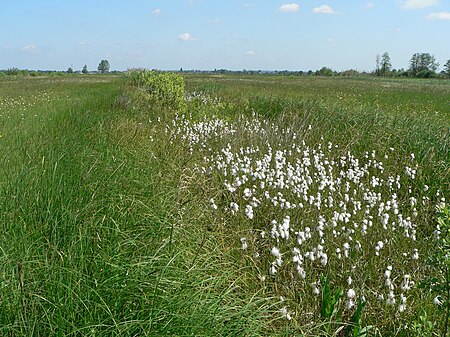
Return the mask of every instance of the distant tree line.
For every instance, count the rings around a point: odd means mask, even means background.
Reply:
[[[41,70],[36,70],[20,69],[15,67],[6,69],[4,70],[0,70],[0,77],[9,76],[23,76],[21,77],[30,76],[34,77],[37,76],[41,76],[45,75],[50,76],[61,76],[67,74],[82,74],[97,73],[88,71],[87,65],[84,65],[81,71],[74,71],[73,66],[70,66],[67,71]],[[97,72],[103,74],[110,72],[110,65],[108,60],[101,60],[97,68]],[[116,71],[111,72],[114,73],[121,73]]]
[[[439,65],[436,61],[435,57],[427,53],[415,53],[409,61],[409,68],[405,70],[404,68],[396,69],[393,68],[389,54],[386,52],[381,55],[376,55],[376,67],[374,71],[370,72],[363,72],[353,69],[344,70],[339,72],[325,66],[317,70],[299,71],[277,70],[273,71],[253,70],[244,69],[241,71],[236,71],[224,69],[214,69],[213,71],[197,70],[186,70],[180,69],[180,72],[195,73],[230,74],[244,74],[248,75],[263,74],[285,75],[296,76],[339,76],[346,77],[367,76],[400,77],[435,78],[450,78],[450,59],[444,64],[443,69],[439,74],[437,71]]]
[[[345,77],[368,76],[393,77],[437,78],[450,78],[450,59],[444,64],[441,72],[438,72],[439,63],[437,63],[435,57],[427,53],[415,53],[410,60],[408,69],[393,69],[389,54],[386,52],[381,55],[376,55],[376,66],[374,71],[368,72],[363,72],[353,69],[344,70],[339,72],[325,66],[317,70],[300,71],[276,70],[272,71],[254,70],[243,69],[242,71],[237,71],[224,69],[204,70],[186,70],[180,69],[179,72],[188,73],[227,74],[244,74],[248,75],[267,74],[297,76],[340,76]],[[81,71],[75,71],[71,65],[66,72],[47,70],[29,70],[25,69],[11,68],[4,70],[0,70],[0,77],[7,76],[37,76],[44,75],[55,76],[67,74],[112,73],[122,73],[119,71],[114,71],[110,72],[110,65],[108,60],[101,60],[95,72],[89,70],[85,64]]]
[[[403,69],[393,69],[392,66],[389,54],[386,52],[381,55],[376,55],[376,67],[374,73],[377,76],[397,76],[423,78],[450,78],[450,59],[445,63],[441,72],[437,72],[439,65],[434,56],[428,53],[414,53],[409,62],[409,67],[407,70]]]

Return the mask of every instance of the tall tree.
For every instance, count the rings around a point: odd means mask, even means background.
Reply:
[[[391,72],[392,66],[389,54],[386,52],[382,54],[381,60],[380,71],[382,76],[386,76],[387,75]]]
[[[89,73],[88,72],[87,65],[84,65],[83,70],[82,68],[82,73],[85,74]]]
[[[410,68],[409,69],[412,75],[412,76],[416,76],[419,70],[420,53],[414,53],[409,62],[410,66]]]
[[[439,65],[436,61],[435,57],[427,53],[415,53],[410,60],[410,66],[409,70],[413,77],[430,77],[434,76],[437,69]]]
[[[450,78],[450,58],[444,65],[444,69],[443,71],[447,78]]]
[[[98,71],[102,73],[102,74],[105,73],[109,72],[110,65],[108,60],[101,60],[101,61],[98,66]]]
[[[69,67],[67,71],[68,74],[73,74],[73,68],[71,67]]]
[[[376,65],[375,74],[378,76],[380,76],[381,72],[380,71],[380,56],[378,53],[376,56]]]

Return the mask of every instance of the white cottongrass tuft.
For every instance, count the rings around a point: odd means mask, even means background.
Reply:
[[[254,217],[253,207],[251,205],[247,205],[245,209],[245,213],[246,215],[249,219],[253,219]]]
[[[267,275],[277,275],[274,281],[284,284],[296,284],[304,289],[311,287],[312,296],[320,296],[320,283],[316,280],[329,268],[341,271],[333,276],[333,284],[348,288],[346,305],[349,310],[354,307],[357,296],[374,302],[377,307],[381,302],[398,308],[398,314],[407,309],[406,298],[413,303],[415,296],[409,296],[423,261],[418,240],[417,222],[421,219],[422,210],[428,207],[432,199],[442,198],[442,192],[436,190],[436,196],[427,195],[431,189],[426,185],[417,194],[412,187],[421,170],[413,153],[404,159],[405,164],[394,168],[382,162],[396,154],[396,149],[386,149],[385,154],[370,150],[357,156],[335,144],[322,140],[312,145],[307,143],[302,134],[293,129],[253,117],[242,117],[235,123],[213,116],[193,120],[186,116],[177,116],[166,132],[171,138],[180,140],[189,152],[201,154],[203,161],[195,165],[195,173],[221,183],[214,189],[218,200],[229,200],[223,203],[210,201],[212,209],[225,211],[223,221],[237,221],[251,234],[240,242],[243,249],[248,249],[248,241],[255,245],[257,267]],[[220,104],[220,102],[199,95],[203,104]],[[442,236],[441,229],[438,225],[433,233],[436,240]],[[273,142],[266,142],[278,134],[284,136]],[[366,280],[370,280],[372,292],[368,294]],[[310,124],[304,132],[309,134],[312,129]],[[405,268],[397,262],[405,260]],[[237,134],[243,142],[235,141]],[[367,268],[370,263],[374,268]]]
[[[248,244],[246,239],[245,237],[241,237],[240,239],[242,246],[242,250],[246,250],[248,248]]]
[[[433,304],[438,306],[442,305],[443,301],[442,303],[442,297],[438,295],[439,296],[436,296],[433,300]]]

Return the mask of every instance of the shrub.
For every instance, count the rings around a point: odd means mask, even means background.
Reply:
[[[184,98],[185,94],[185,86],[183,77],[179,74],[173,73],[143,70],[132,71],[127,74],[130,84],[144,90],[148,95],[150,100],[153,104],[177,110],[184,110],[186,106]]]
[[[416,77],[421,78],[431,78],[436,77],[436,73],[434,71],[430,70],[421,70],[421,71],[417,73]]]

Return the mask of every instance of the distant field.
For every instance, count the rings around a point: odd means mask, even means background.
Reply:
[[[450,81],[444,80],[212,75],[183,74],[185,89],[176,108],[165,101],[172,96],[151,97],[150,86],[129,84],[126,78],[102,75],[0,79],[0,310],[0,335],[11,336],[438,336],[445,332],[449,283],[445,276],[445,262],[437,258],[446,233],[444,224],[438,229],[436,206],[448,207],[450,192]]]
[[[366,77],[358,78],[259,76],[190,75],[186,76],[187,87],[189,91],[203,92],[209,95],[222,97],[229,104],[228,108],[238,114],[254,111],[265,117],[272,117],[285,113],[300,114],[310,122],[322,125],[319,135],[334,141],[340,138],[365,150],[399,146],[404,153],[415,152],[429,166],[438,164],[426,155],[434,156],[436,147],[441,149],[439,162],[447,166],[447,173],[440,171],[448,176],[448,136],[450,132],[450,80],[440,80],[395,79]]]
[[[276,96],[285,99],[311,98],[324,101],[330,104],[345,105],[355,108],[360,107],[379,107],[391,112],[415,113],[414,114],[432,112],[442,114],[448,118],[450,111],[450,80],[396,79],[369,77],[354,78],[338,77],[326,77],[264,76],[197,75],[186,75],[188,88],[195,90],[203,90],[219,93],[227,97],[248,97],[260,95]]]

